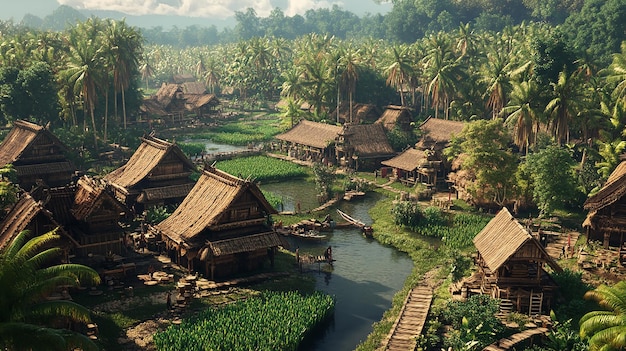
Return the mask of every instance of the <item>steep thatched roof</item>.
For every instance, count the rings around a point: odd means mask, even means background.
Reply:
[[[391,159],[380,162],[386,166],[395,168],[407,171],[413,171],[420,167],[423,163],[427,161],[427,157],[424,151],[411,148],[409,148],[403,152],[395,157]]]
[[[185,82],[181,84],[181,87],[184,94],[201,95],[206,93],[206,86],[201,82],[193,81],[191,82]]]
[[[169,84],[163,83],[159,89],[156,94],[156,99],[162,108],[167,108],[170,104],[175,98],[182,98],[182,93],[183,95],[182,88],[177,84]]]
[[[46,139],[45,144],[53,144],[61,148],[61,150],[66,150],[65,145],[45,127],[23,120],[17,120],[13,122],[13,127],[9,133],[4,139],[0,145],[0,165],[5,165],[9,163],[13,163],[19,159],[32,145],[37,139]],[[44,173],[50,173],[49,171]]]
[[[595,194],[587,199],[584,204],[584,208],[593,212],[594,213],[603,208],[611,205],[626,195],[626,160],[623,160],[611,174],[602,188]]]
[[[140,107],[140,111],[145,114],[153,116],[166,116],[169,114],[163,107],[155,97],[151,97],[153,98],[148,98],[143,100],[142,104]]]
[[[190,109],[196,109],[200,108],[204,106],[217,106],[222,102],[217,98],[215,94],[186,94],[185,96],[186,102],[186,106]]]
[[[131,157],[127,163],[104,177],[105,181],[117,187],[127,189],[133,187],[146,177],[167,157],[171,155],[178,158],[191,170],[195,169],[195,165],[187,158],[177,145],[151,136],[141,137],[142,143]]]
[[[377,120],[381,116],[382,112],[376,105],[370,104],[357,103],[353,103],[352,114],[352,123],[357,124],[365,122],[367,123],[371,123]],[[339,109],[339,116],[340,122],[350,122],[350,103],[345,101],[340,104]],[[336,119],[337,115],[337,111],[336,109],[329,114],[329,118]]]
[[[218,241],[207,242],[207,249],[210,250],[211,255],[215,257],[253,251],[270,247],[282,246],[282,242],[276,233],[272,232],[263,233]],[[205,252],[201,252],[201,259],[205,256]]]
[[[181,74],[174,74],[172,77],[172,82],[176,84],[181,84],[187,82],[192,82],[196,81],[196,77],[193,75],[188,73],[185,73]]]
[[[29,229],[29,225],[33,222],[38,215],[43,215],[51,228],[37,228],[43,231],[34,235],[40,235],[59,226],[58,233],[68,236],[65,232],[54,219],[51,213],[45,209],[41,202],[37,201],[28,193],[23,193],[15,205],[11,209],[0,225],[0,250],[6,246],[22,231]]]
[[[79,221],[84,221],[93,216],[100,216],[113,214],[119,216],[125,211],[125,207],[115,199],[112,195],[105,191],[105,186],[104,184],[86,176],[84,176],[78,180],[76,193],[71,210],[72,215]]]
[[[190,247],[197,243],[197,236],[206,230],[210,230],[218,225],[224,216],[229,215],[229,208],[241,197],[246,193],[250,194],[259,204],[259,210],[268,214],[278,213],[267,201],[256,184],[250,181],[241,179],[212,167],[205,169],[194,187],[175,211],[166,219],[155,226],[156,231],[166,236],[171,240],[179,244],[184,244]]]
[[[421,140],[417,143],[416,147],[420,149],[431,149],[440,150],[446,147],[451,140],[452,136],[458,134],[463,130],[465,123],[460,121],[455,121],[439,119],[429,117],[418,127],[423,133]]]
[[[388,157],[395,154],[388,140],[383,127],[381,124],[357,125],[350,125],[346,124],[343,128],[342,133],[347,144],[354,148],[354,153],[362,158],[375,157]]]
[[[297,144],[318,148],[322,149],[333,143],[342,130],[342,127],[323,123],[314,122],[306,120],[301,120],[298,124],[288,131],[282,134],[276,135],[276,139],[291,142]]]
[[[137,202],[142,203],[154,202],[159,200],[177,198],[184,198],[193,188],[195,183],[189,183],[159,187],[157,188],[151,188],[143,189],[137,198]]]
[[[541,253],[543,257],[553,270],[558,271],[562,270],[554,260],[549,255],[541,245],[510,213],[506,208],[502,208],[498,213],[473,240],[475,246],[489,269],[494,272],[506,262],[524,245],[528,243],[536,246]]]
[[[409,126],[412,119],[412,115],[409,108],[401,106],[394,105],[390,105],[386,107],[383,113],[380,117],[375,123],[378,124],[382,124],[387,131],[392,131],[397,125],[401,128],[405,129]]]

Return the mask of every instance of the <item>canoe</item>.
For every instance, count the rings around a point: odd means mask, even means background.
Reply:
[[[361,228],[365,226],[365,225],[366,224],[361,221],[350,216],[344,212],[339,209],[336,209],[337,213],[345,220],[350,223]]]
[[[298,232],[296,231],[292,232],[292,235],[299,238],[310,240],[323,240],[327,238],[327,237],[328,236],[319,234],[319,232],[312,230],[307,230],[309,231],[302,232]]]

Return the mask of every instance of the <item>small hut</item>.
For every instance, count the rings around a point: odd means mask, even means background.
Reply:
[[[415,148],[423,151],[427,153],[430,166],[434,172],[435,180],[434,184],[438,188],[444,187],[448,175],[452,170],[452,165],[443,154],[443,150],[450,145],[452,137],[462,132],[466,122],[439,119],[428,117],[419,127],[422,135]]]
[[[619,247],[621,252],[626,236],[626,155],[621,155],[621,162],[611,174],[602,188],[595,194],[587,199],[584,204],[584,208],[589,211],[586,219],[582,225],[586,229],[588,241],[598,241],[602,243],[605,248],[614,247]]]
[[[478,292],[490,295],[494,298],[503,300],[502,306],[507,309],[532,315],[542,314],[550,311],[557,286],[544,267],[548,266],[555,272],[562,272],[561,268],[549,255],[536,237],[531,234],[530,230],[522,226],[510,213],[506,208],[502,208],[498,213],[473,240],[475,246],[478,252],[477,262],[478,270],[472,280],[479,283]]]
[[[65,156],[67,149],[65,145],[45,127],[22,120],[16,120],[11,130],[0,145],[0,167],[11,163],[17,172],[17,184],[24,189],[29,190],[38,183],[42,182],[49,186],[60,186],[68,184],[71,180],[76,170],[72,163]]]
[[[342,102],[339,107],[339,110],[336,109],[329,114],[329,119],[337,120],[341,123],[362,124],[370,124],[375,122],[382,114],[381,110],[377,106],[372,104],[354,103],[352,107],[352,116],[350,113],[350,104],[347,102]]]
[[[381,124],[358,125],[345,124],[336,139],[336,146],[337,158],[342,166],[357,170],[373,170],[379,168],[382,160],[388,159],[395,154],[388,140],[384,129]]]
[[[389,132],[397,128],[404,131],[410,131],[412,128],[410,123],[414,121],[410,109],[406,107],[394,105],[390,105],[385,108],[383,113],[380,117],[375,123],[383,125],[384,129]]]
[[[406,185],[412,186],[418,183],[423,183],[433,187],[437,182],[437,172],[440,166],[439,161],[429,159],[430,155],[429,152],[412,148],[408,148],[400,154],[388,160],[382,161],[382,165],[389,167],[393,170],[393,176]],[[386,173],[381,176],[385,177]]]
[[[169,114],[182,116],[186,110],[184,94],[181,86],[177,84],[169,84],[163,83],[161,87],[156,94],[156,99],[160,106]]]
[[[314,122],[306,120],[302,120],[287,132],[277,135],[276,139],[282,141],[282,150],[288,153],[288,155],[298,159],[319,162],[330,163],[334,161],[335,157],[335,149],[334,151],[335,140],[342,131],[342,127],[323,123]]]
[[[104,179],[112,188],[116,198],[137,214],[142,212],[145,208],[160,205],[176,204],[181,202],[193,187],[194,183],[189,176],[196,170],[195,166],[176,144],[165,141],[152,136],[141,137],[142,143],[126,164],[106,175]]]
[[[217,98],[215,94],[185,94],[185,106],[188,111],[195,113],[198,117],[202,117],[206,115],[212,115],[217,113],[219,105],[221,104],[220,100]]]
[[[281,245],[280,239],[271,226],[269,216],[276,213],[275,209],[269,204],[255,183],[235,177],[212,167],[207,167],[193,189],[177,209],[167,219],[149,229],[164,240],[173,261],[186,266],[191,270],[199,269],[212,279],[256,269],[268,260],[273,264],[274,250]]]

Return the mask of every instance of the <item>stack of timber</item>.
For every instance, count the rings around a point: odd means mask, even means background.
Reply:
[[[414,350],[417,344],[416,338],[420,335],[425,324],[432,300],[432,289],[425,286],[417,286],[411,290],[406,299],[403,307],[387,338],[383,342],[383,346],[378,350],[392,350],[396,351],[405,350]]]

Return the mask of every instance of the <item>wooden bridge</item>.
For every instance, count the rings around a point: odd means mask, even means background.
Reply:
[[[421,286],[414,287],[406,298],[402,309],[387,338],[383,342],[383,346],[378,350],[392,350],[396,351],[403,350],[414,350],[417,344],[416,338],[421,334],[423,328],[431,305],[433,295],[431,287]]]
[[[540,327],[538,328],[534,328],[528,329],[524,331],[510,336],[510,337],[502,339],[484,348],[483,351],[503,351],[508,350],[512,348],[520,343],[524,342],[529,339],[531,339],[535,336],[540,335],[545,335],[549,330],[548,328]]]

